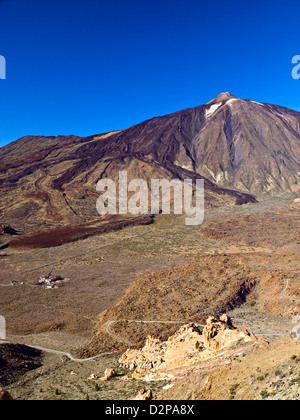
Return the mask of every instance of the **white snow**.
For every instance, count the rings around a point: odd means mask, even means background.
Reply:
[[[226,102],[226,105],[230,104],[235,101],[239,101],[238,100],[237,98],[233,98],[231,99]]]
[[[213,105],[207,110],[206,111],[206,118],[209,118],[222,104],[223,103],[218,103]]]

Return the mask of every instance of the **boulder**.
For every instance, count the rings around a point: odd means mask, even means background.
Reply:
[[[8,392],[4,390],[0,387],[0,400],[3,401],[13,400],[13,399]]]
[[[243,332],[239,332],[233,325],[231,319],[225,314],[218,318],[211,316],[206,320],[206,326],[204,327],[203,332],[204,343],[205,347],[211,351],[217,351],[226,346],[242,338],[246,339],[247,341],[251,340],[248,334]]]
[[[138,400],[151,401],[153,399],[153,395],[151,390],[146,391],[145,389],[144,389],[139,392],[139,394],[132,400]]]
[[[117,376],[117,371],[116,373],[115,369],[106,369],[105,372],[104,380],[108,380]]]
[[[18,233],[15,229],[10,226],[11,225],[0,224],[0,235],[7,234],[13,235],[17,235]]]
[[[262,337],[257,337],[252,333],[251,332],[250,337],[251,341],[255,343],[261,347],[264,347],[265,348],[269,346],[269,342]]]

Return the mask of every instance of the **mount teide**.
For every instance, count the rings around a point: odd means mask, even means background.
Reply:
[[[215,206],[255,202],[254,194],[292,192],[300,189],[300,113],[277,106],[239,99],[226,92],[204,105],[149,120],[125,130],[83,138],[73,136],[63,137],[24,137],[11,144],[0,149],[0,222],[21,225],[27,224],[32,225],[75,224],[97,219],[95,204],[97,197],[96,184],[99,179],[105,177],[117,179],[119,170],[127,170],[130,177],[153,178],[205,178],[206,196],[206,205]]]
[[[193,141],[192,154],[196,171],[205,175],[216,183],[225,187],[232,187],[255,194],[270,193],[275,194],[281,191],[295,191],[300,188],[300,113],[278,106],[258,103],[254,101],[238,99],[225,92],[209,103],[208,103],[205,110],[206,120]]]

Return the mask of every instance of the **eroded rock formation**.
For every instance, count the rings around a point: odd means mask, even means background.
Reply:
[[[4,224],[0,224],[0,235],[7,234],[13,235],[17,235],[19,233],[16,230],[9,225]]]
[[[207,320],[206,326],[203,331],[203,336],[205,348],[213,351],[217,351],[228,344],[241,338],[249,337],[242,332],[240,332],[233,326],[229,317],[224,313],[219,319],[211,315]]]
[[[163,372],[180,367],[193,365],[191,364],[211,358],[218,351],[235,344],[242,339],[245,342],[255,341],[259,345],[259,341],[251,340],[251,336],[247,331],[241,332],[234,327],[230,319],[227,315],[223,315],[219,318],[210,315],[202,332],[202,326],[194,323],[188,324],[179,329],[174,335],[170,337],[167,341],[163,342],[151,336],[148,337],[145,346],[139,350],[135,350],[129,349],[122,355],[119,361],[121,367],[142,374],[149,372]]]

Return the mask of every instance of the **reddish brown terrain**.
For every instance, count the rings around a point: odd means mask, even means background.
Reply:
[[[48,248],[57,247],[69,243],[78,241],[89,237],[103,234],[108,232],[121,230],[127,227],[152,224],[154,220],[153,216],[124,217],[116,215],[108,215],[108,216],[98,221],[75,226],[70,226],[54,228],[48,231],[35,233],[27,235],[22,235],[21,237],[9,241],[9,246],[12,248]]]
[[[267,313],[291,318],[300,311],[299,264],[299,254],[276,253],[272,255],[257,253],[248,255],[243,253],[218,255],[204,258],[196,263],[179,266],[172,269],[158,272],[141,278],[134,282],[120,302],[100,316],[98,332],[83,354],[95,354],[117,348],[126,348],[126,344],[117,341],[108,336],[106,327],[109,320],[117,320],[110,329],[114,333],[139,346],[145,341],[147,335],[151,334],[164,339],[169,336],[180,323],[196,322],[203,323],[209,314],[220,314],[225,313],[245,303],[258,310]],[[290,280],[289,299],[283,299],[282,292],[286,279]],[[133,321],[158,321],[157,325],[148,323],[143,324]],[[159,321],[168,321],[160,324]]]
[[[250,246],[281,247],[290,243],[296,243],[300,241],[300,233],[299,229],[300,223],[300,215],[299,206],[293,206],[288,208],[276,208],[271,211],[267,211],[262,213],[252,213],[240,215],[237,217],[231,216],[222,218],[222,221],[214,220],[208,221],[200,232],[201,236],[205,238],[212,239],[228,243],[238,243]]]

